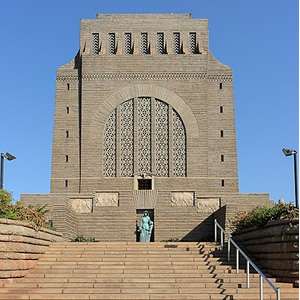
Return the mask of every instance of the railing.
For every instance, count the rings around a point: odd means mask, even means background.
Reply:
[[[260,300],[263,300],[263,281],[265,280],[269,285],[276,293],[277,297],[277,300],[280,300],[280,288],[276,288],[260,270],[250,259],[242,250],[233,240],[229,234],[220,226],[216,219],[215,220],[215,242],[217,242],[218,238],[218,227],[220,230],[221,247],[223,250],[224,244],[224,238],[227,237],[227,246],[228,244],[227,251],[227,260],[230,261],[231,259],[231,243],[236,249],[236,272],[238,275],[239,271],[239,259],[240,253],[246,260],[246,285],[248,289],[250,286],[250,264],[254,269],[260,276]]]

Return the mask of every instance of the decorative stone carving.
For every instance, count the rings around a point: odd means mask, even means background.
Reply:
[[[119,204],[119,195],[116,191],[116,193],[96,193],[94,199],[94,206],[118,206]]]
[[[69,206],[77,213],[91,213],[92,211],[92,199],[70,199],[68,202]]]
[[[172,195],[171,202],[171,206],[194,206],[194,192],[173,192]]]
[[[199,198],[196,201],[196,205],[198,209],[198,212],[206,212],[204,213],[210,212],[212,213],[216,211],[220,208],[220,203],[219,198],[207,198],[203,199]]]

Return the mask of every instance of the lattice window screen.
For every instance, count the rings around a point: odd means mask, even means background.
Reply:
[[[196,39],[196,33],[194,32],[190,32],[189,35],[189,43],[190,53],[192,54],[196,54],[197,50]]]
[[[115,33],[109,33],[109,45],[108,50],[109,54],[116,54],[116,46]]]
[[[133,175],[134,171],[133,167],[134,165],[133,158],[134,160],[134,121],[133,117],[134,113],[133,107],[134,107],[133,99],[125,102],[120,105],[120,165],[121,169],[120,172],[121,176],[129,177]]]
[[[156,102],[155,113],[156,113],[155,118],[155,153],[156,171],[156,175],[160,177],[167,177],[169,174],[169,133],[168,110],[168,105],[164,102],[156,99],[155,104]]]
[[[141,33],[141,54],[148,54],[148,34],[146,33]]]
[[[116,108],[111,114],[107,120],[104,127],[103,144],[103,175],[107,177],[115,177],[116,175]]]
[[[173,53],[178,54],[182,53],[180,51],[181,48],[180,45],[180,33],[176,32],[174,32],[173,35]]]
[[[157,53],[160,54],[164,54],[164,33],[157,33]]]
[[[92,47],[92,51],[93,55],[98,55],[99,53],[99,33],[93,33],[92,35],[93,39],[92,44],[93,42]]]
[[[137,138],[138,172],[151,172],[151,98],[138,98],[138,104],[137,109],[138,107],[137,118]]]
[[[131,33],[125,33],[125,39],[124,43],[125,41],[124,50],[125,54],[132,54],[132,37]]]
[[[173,172],[175,176],[182,176],[182,177],[186,176],[186,134],[184,125],[180,117],[177,112],[173,109],[172,110],[172,130],[173,134],[172,136],[173,142],[172,140],[173,146]]]

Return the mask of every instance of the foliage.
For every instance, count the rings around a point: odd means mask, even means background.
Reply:
[[[261,227],[272,221],[284,219],[289,220],[295,219],[299,218],[299,210],[295,208],[292,204],[278,204],[270,208],[264,207],[255,207],[252,211],[248,212],[242,212],[237,215],[233,220],[231,224],[233,231],[237,231],[254,226]]]
[[[46,208],[47,205],[40,206],[42,205],[38,204],[35,206],[30,205],[29,207],[24,207],[21,203],[17,201],[16,204],[12,204],[13,199],[12,194],[6,191],[2,190],[0,192],[0,218],[3,218],[15,220],[26,221],[32,224],[35,229],[38,230],[42,227],[46,220],[45,214],[49,211]]]
[[[53,231],[57,231],[56,227],[54,227],[49,224],[45,223],[44,225],[43,223],[43,228],[45,228]]]
[[[89,238],[91,237],[87,238],[83,236],[79,236],[70,240],[72,241],[70,242],[99,242],[95,237],[91,238]]]
[[[180,239],[178,238],[171,238],[167,240],[163,240],[160,242],[180,242]]]

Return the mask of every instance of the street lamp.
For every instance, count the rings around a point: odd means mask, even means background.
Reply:
[[[1,170],[0,175],[1,173],[0,184],[0,190],[4,189],[3,188],[3,184],[4,172],[4,158],[5,158],[9,161],[16,159],[16,157],[7,152],[8,153],[1,153]]]
[[[282,150],[285,156],[289,156],[294,155],[294,170],[295,188],[295,202],[296,208],[299,208],[298,203],[298,188],[297,171],[297,152],[296,150],[288,149],[283,148]]]

